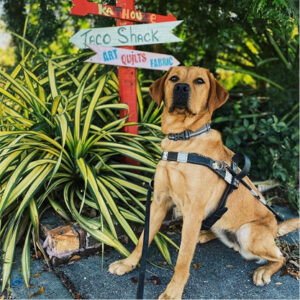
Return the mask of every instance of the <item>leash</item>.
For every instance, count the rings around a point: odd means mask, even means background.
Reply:
[[[144,291],[145,274],[146,270],[147,257],[149,240],[150,218],[150,211],[151,197],[154,185],[154,181],[153,178],[149,184],[147,194],[146,207],[144,231],[143,243],[142,254],[140,265],[138,283],[137,294],[136,299],[143,299]]]

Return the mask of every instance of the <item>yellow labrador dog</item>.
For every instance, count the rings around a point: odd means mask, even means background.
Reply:
[[[217,237],[228,246],[238,251],[244,258],[261,260],[268,262],[254,271],[253,280],[256,285],[261,286],[269,283],[272,275],[284,265],[285,260],[273,239],[278,235],[282,235],[299,228],[299,219],[292,219],[278,224],[273,214],[241,184],[229,195],[226,206],[228,210],[219,221],[212,226],[211,231],[200,232],[202,221],[216,209],[226,187],[226,182],[215,173],[205,166],[191,164],[182,162],[161,160],[158,164],[155,176],[154,197],[151,206],[149,245],[159,229],[168,211],[175,203],[181,211],[183,216],[182,239],[174,274],[165,291],[160,295],[160,299],[180,299],[189,276],[190,266],[197,242],[204,243]],[[186,130],[194,132],[211,121],[213,112],[227,101],[228,93],[215,79],[213,75],[206,69],[197,67],[187,67],[182,66],[172,68],[161,78],[155,81],[150,88],[150,94],[159,106],[164,100],[164,109],[162,117],[162,131],[165,135],[180,133]],[[214,160],[224,162],[230,166],[234,153],[223,145],[221,134],[215,130],[211,130],[187,140],[171,140],[166,137],[161,144],[163,151],[194,153],[209,157]],[[137,265],[141,257],[143,238],[143,233],[136,247],[129,257],[111,264],[108,271],[114,274],[122,275],[134,269]],[[261,196],[249,179],[245,176],[245,182]]]

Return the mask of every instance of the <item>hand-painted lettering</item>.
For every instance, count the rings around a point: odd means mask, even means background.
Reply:
[[[125,27],[121,27],[119,28],[118,28],[117,32],[119,36],[121,36],[123,39],[122,40],[120,39],[117,40],[121,43],[128,43],[128,41],[129,41],[127,36],[121,33],[127,30],[126,29]]]
[[[159,42],[159,40],[156,36],[157,33],[158,35],[158,30],[155,31],[155,33],[152,29],[151,31],[152,35],[152,41],[153,41],[157,40],[155,41]]]
[[[172,66],[173,64],[173,57],[170,57],[166,58],[156,58],[150,59],[150,67],[153,68],[157,68],[167,66]]]
[[[107,45],[108,44],[111,42],[111,36],[109,34],[105,34],[103,38],[103,43]]]
[[[87,39],[88,33],[92,30],[89,30],[85,32],[80,36],[82,37],[83,35],[84,39],[84,43],[85,45],[88,44],[89,41]]]
[[[114,15],[114,13],[110,7],[100,4],[98,4],[99,14],[100,15],[108,16],[110,17]]]

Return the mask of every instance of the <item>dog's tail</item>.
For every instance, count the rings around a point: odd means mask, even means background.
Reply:
[[[280,236],[282,236],[298,229],[299,227],[300,229],[300,218],[293,218],[278,224],[278,231],[277,235]]]

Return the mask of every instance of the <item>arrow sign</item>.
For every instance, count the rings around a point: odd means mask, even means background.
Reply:
[[[139,11],[131,9],[113,6],[103,4],[99,3],[99,4],[85,0],[72,0],[74,5],[71,9],[71,14],[76,15],[82,16],[86,16],[87,14],[91,14],[110,17],[136,22],[151,23],[167,22],[172,21],[178,21],[172,14],[168,14],[167,16],[150,13],[146,13]]]
[[[93,45],[88,45],[88,47],[98,54],[84,61],[93,63],[114,65],[121,66],[139,68],[147,69],[164,70],[168,70],[170,67],[179,65],[181,63],[176,60],[173,56],[142,51],[138,51],[121,48],[110,47]]]
[[[173,22],[168,22],[136,25],[113,27],[109,27],[89,29],[82,29],[71,37],[70,41],[80,48],[87,48],[87,45],[112,46],[128,46],[143,45],[156,44],[170,42],[176,42],[183,41],[170,32],[174,28],[179,25],[182,21],[175,21]]]

